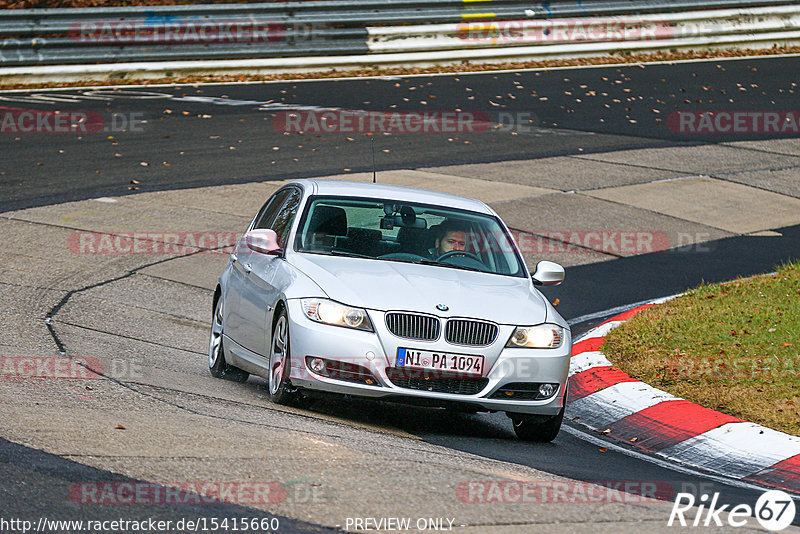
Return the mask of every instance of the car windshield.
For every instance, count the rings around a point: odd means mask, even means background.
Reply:
[[[439,206],[392,200],[345,197],[314,196],[309,199],[297,231],[294,247],[297,252],[357,257],[377,260],[415,263],[519,277],[526,276],[523,264],[507,232],[496,216]]]

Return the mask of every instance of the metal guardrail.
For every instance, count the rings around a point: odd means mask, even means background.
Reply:
[[[663,48],[680,47],[683,42],[696,45],[704,40],[709,44],[723,39],[740,36],[746,41],[759,40],[774,40],[774,35],[787,33],[800,42],[800,6],[778,6],[761,8],[716,10],[629,16],[608,16],[601,19],[595,18],[525,19],[519,20],[468,22],[445,24],[375,27],[369,28],[368,45],[371,53],[406,52],[484,48],[567,45],[571,44],[578,48],[587,44],[617,42],[619,46],[648,48],[659,47]]]
[[[334,56],[349,56],[391,51],[436,50],[465,47],[464,39],[427,48],[422,43],[431,42],[430,33],[436,28],[425,26],[480,21],[524,20],[686,12],[699,9],[744,8],[759,6],[798,5],[796,0],[751,1],[743,0],[559,0],[539,2],[516,0],[322,0],[266,3],[75,9],[8,10],[0,11],[0,66],[60,65],[128,62]],[[397,44],[415,31],[418,39],[406,39],[406,48]],[[396,46],[379,46],[392,40]],[[375,36],[385,31],[383,41]]]

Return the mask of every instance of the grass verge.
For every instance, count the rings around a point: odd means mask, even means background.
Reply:
[[[613,364],[630,375],[655,387],[707,407],[790,434],[800,435],[800,259],[778,267],[777,274],[735,280],[727,284],[704,284],[664,304],[648,308],[608,334],[602,350]]]

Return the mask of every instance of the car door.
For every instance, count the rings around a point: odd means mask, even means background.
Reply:
[[[240,238],[237,242],[231,257],[231,268],[228,280],[226,299],[224,304],[225,312],[225,334],[238,344],[249,348],[245,343],[245,323],[248,319],[243,316],[241,302],[243,293],[247,290],[249,277],[252,270],[253,251],[247,247],[244,239]],[[257,228],[268,228],[290,193],[289,189],[281,189],[268,199],[248,228],[248,231]]]
[[[282,254],[278,255],[261,254],[248,249],[239,260],[242,264],[242,290],[240,294],[239,310],[241,317],[241,346],[268,358],[268,340],[271,336],[272,312],[279,295],[279,289],[272,283],[276,272],[285,261]],[[281,249],[285,249],[289,231],[296,215],[302,196],[301,189],[292,186],[276,214],[270,221],[265,218],[256,225],[254,229],[263,229],[270,228],[276,232]]]

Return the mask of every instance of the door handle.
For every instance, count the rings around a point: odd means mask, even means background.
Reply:
[[[252,267],[251,264],[247,263],[245,264],[243,264],[243,268],[244,272],[248,274],[252,271]]]

